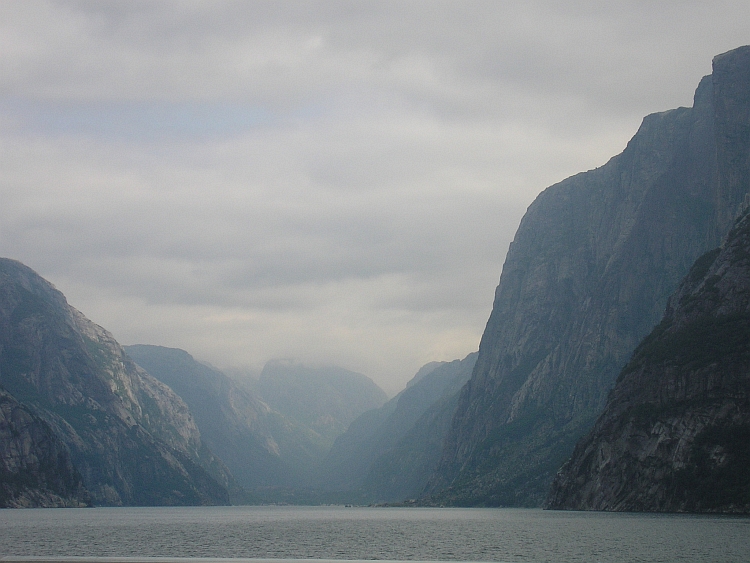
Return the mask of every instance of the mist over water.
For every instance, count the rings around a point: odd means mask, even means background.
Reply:
[[[195,507],[187,508],[123,508],[0,510],[0,556],[101,557],[208,557],[302,559],[368,559],[440,561],[571,562],[745,562],[750,551],[750,518],[706,516],[562,512],[516,509],[418,509],[315,507]]]

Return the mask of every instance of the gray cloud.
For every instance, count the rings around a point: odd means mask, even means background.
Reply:
[[[259,365],[274,356],[340,364],[368,374],[393,393],[426,361],[455,359],[477,348],[507,247],[526,207],[543,188],[574,173],[600,165],[623,148],[645,114],[691,103],[693,90],[716,54],[744,44],[750,7],[744,2],[333,2],[63,2],[13,1],[0,3],[0,254],[22,260],[59,286],[73,304],[125,343],[143,342],[182,347],[218,366]]]

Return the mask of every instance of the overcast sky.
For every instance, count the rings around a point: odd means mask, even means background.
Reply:
[[[750,42],[750,1],[642,2],[362,1],[52,2],[0,1],[0,255],[20,260],[56,285],[73,305],[125,344],[148,343],[181,348],[219,367],[243,366],[258,369],[272,357],[335,364],[367,374],[392,395],[427,361],[458,359],[478,348],[509,243],[527,206],[544,188],[575,173],[599,166],[623,149],[645,114],[691,104],[693,92],[715,55]]]

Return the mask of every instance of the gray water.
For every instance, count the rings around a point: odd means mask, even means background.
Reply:
[[[516,509],[428,509],[312,507],[193,507],[189,508],[119,508],[0,510],[0,557],[144,557],[330,559],[362,560],[369,559],[436,561],[583,562],[750,562],[750,518],[707,516],[558,512]]]

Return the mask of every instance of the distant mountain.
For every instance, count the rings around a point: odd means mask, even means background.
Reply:
[[[431,504],[541,506],[557,469],[569,457],[577,440],[590,429],[617,377],[641,339],[659,322],[668,299],[698,257],[718,244],[730,228],[750,187],[750,47],[743,47],[714,58],[712,75],[704,78],[697,88],[693,108],[681,108],[648,116],[623,152],[600,168],[574,176],[545,190],[530,206],[509,249],[473,375],[461,393],[437,471],[431,479],[423,502]]]
[[[319,483],[323,489],[355,492],[358,501],[377,502],[394,502],[418,496],[436,466],[455,406],[458,392],[470,377],[477,356],[474,352],[464,359],[451,362],[434,362],[424,366],[398,395],[378,409],[368,411],[352,422],[348,430],[336,440],[321,469]]]
[[[708,253],[697,261],[675,295],[670,300],[662,322],[641,343],[619,377],[604,410],[590,433],[577,445],[572,457],[555,478],[548,502],[550,508],[575,509],[688,512],[750,512],[750,216],[746,213],[738,222],[721,248]]]
[[[50,505],[89,503],[100,505],[155,505],[228,504],[227,485],[232,477],[201,441],[199,432],[186,405],[175,393],[134,364],[111,335],[70,306],[61,293],[26,266],[10,259],[0,259],[0,385],[8,392],[3,395],[3,414],[9,427],[0,429],[4,492],[16,486],[8,481],[23,475],[29,485],[37,478],[39,496],[25,490],[23,482],[10,496],[29,499],[27,504]],[[17,457],[19,444],[30,447],[38,445],[31,456]],[[32,475],[12,470],[17,467],[37,468]],[[49,476],[59,472],[58,483]],[[22,429],[24,419],[33,426]]]
[[[320,444],[320,436],[294,420],[275,411],[248,391],[240,387],[222,372],[199,362],[184,350],[145,345],[125,346],[126,353],[140,366],[176,392],[187,404],[192,412],[204,442],[229,468],[239,484],[251,492],[277,487],[298,487],[309,480],[310,471],[318,464],[326,451]]]
[[[255,388],[259,396],[273,409],[311,429],[319,436],[319,445],[327,451],[337,437],[347,430],[352,421],[366,411],[379,407],[387,401],[387,395],[369,378],[364,375],[334,366],[320,367],[312,367],[286,360],[273,360],[265,365]]]

